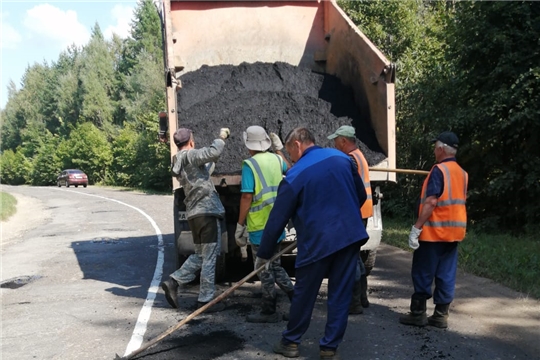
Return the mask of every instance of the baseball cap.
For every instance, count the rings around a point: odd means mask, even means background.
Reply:
[[[459,140],[456,134],[452,132],[448,131],[445,131],[440,134],[434,139],[432,139],[432,142],[440,141],[445,144],[454,148],[457,149],[459,145]]]
[[[173,136],[174,141],[176,145],[184,144],[185,143],[190,139],[192,132],[190,129],[184,128],[180,128],[178,129],[177,129]]]
[[[329,139],[334,139],[338,137],[338,136],[342,136],[352,138],[356,137],[355,136],[355,131],[354,127],[346,125],[339,127],[333,134],[332,134],[327,137]]]

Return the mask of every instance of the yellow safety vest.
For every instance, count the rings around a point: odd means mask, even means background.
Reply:
[[[244,163],[249,166],[253,173],[255,182],[255,186],[252,203],[247,218],[247,231],[251,232],[263,230],[265,226],[277,195],[277,189],[283,177],[283,159],[279,156],[275,154],[266,152],[261,152],[248,159],[244,160]]]

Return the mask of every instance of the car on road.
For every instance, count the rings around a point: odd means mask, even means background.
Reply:
[[[88,184],[88,178],[86,174],[82,171],[78,169],[67,169],[63,170],[57,178],[57,184],[60,188],[63,184],[67,187],[73,186],[77,187],[81,185],[86,188]]]

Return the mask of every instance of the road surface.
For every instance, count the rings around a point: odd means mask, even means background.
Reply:
[[[116,353],[122,356],[176,324],[194,310],[198,287],[190,288],[180,296],[181,309],[170,309],[157,283],[174,270],[172,214],[172,196],[150,195],[91,186],[87,188],[21,187],[2,186],[2,190],[13,194],[18,200],[18,213],[2,225],[2,269],[1,278],[2,312],[1,359],[113,359]],[[350,316],[345,338],[339,350],[342,359],[540,359],[540,302],[485,279],[458,272],[456,299],[452,305],[448,330],[408,327],[398,323],[399,315],[408,311],[411,292],[410,275],[411,253],[383,244],[379,250],[377,264],[369,280],[371,306],[361,315]],[[278,340],[287,322],[272,324],[251,324],[244,321],[245,315],[258,309],[260,294],[258,281],[244,284],[227,301],[227,310],[217,314],[202,314],[159,344],[135,358],[142,359],[284,359],[271,351],[272,344]],[[300,359],[318,359],[318,341],[325,328],[326,284],[322,284],[311,325],[300,346]],[[281,293],[278,306],[282,314],[288,310],[288,299]],[[219,291],[225,291],[232,283],[219,283]],[[428,310],[432,311],[433,305],[428,302]]]

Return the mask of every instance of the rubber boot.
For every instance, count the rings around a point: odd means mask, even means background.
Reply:
[[[352,297],[351,303],[349,309],[349,314],[363,314],[363,309],[361,301],[362,289],[362,285],[361,280],[354,282],[353,292]]]
[[[399,318],[399,322],[406,325],[410,325],[424,327],[428,322],[426,312],[426,298],[421,297],[417,297],[413,295],[411,299],[410,311],[407,315],[403,315]]]
[[[262,309],[260,313],[247,315],[246,320],[247,322],[256,323],[274,323],[279,321],[279,316],[276,312],[276,304],[277,298],[272,299],[264,298],[262,300]]]
[[[367,277],[366,275],[362,275],[360,280],[361,284],[361,301],[362,307],[367,308],[368,308],[370,304],[368,298],[368,290]]]
[[[450,304],[436,304],[433,315],[429,317],[428,318],[428,324],[435,327],[439,328],[443,328],[443,329],[448,327],[448,323],[449,309]]]

